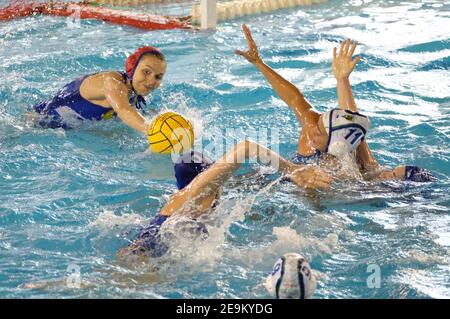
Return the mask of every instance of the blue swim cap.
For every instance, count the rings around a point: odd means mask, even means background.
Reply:
[[[192,151],[190,152],[183,154],[177,161],[174,167],[177,187],[180,190],[189,185],[194,178],[199,174],[208,168],[213,162],[210,160],[201,153]]]
[[[422,182],[429,182],[435,180],[435,178],[431,173],[431,172],[425,169],[415,166],[405,166],[405,180],[409,181]]]

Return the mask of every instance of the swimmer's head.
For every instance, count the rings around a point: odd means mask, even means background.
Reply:
[[[164,54],[159,49],[149,46],[145,46],[140,48],[126,59],[125,66],[127,76],[131,82],[132,88],[138,95],[145,96],[160,86],[161,82],[166,71],[167,65]]]
[[[308,263],[304,257],[296,253],[289,253],[278,259],[273,268],[272,272],[266,279],[266,288],[273,297],[279,299],[310,299],[316,290],[316,279],[312,272]]]
[[[436,179],[429,170],[424,169],[417,166],[409,166],[401,165],[392,170],[386,170],[381,173],[380,177],[385,180],[399,180],[419,182],[428,182],[435,181]]]
[[[431,173],[431,172],[425,169],[415,166],[405,166],[405,180],[419,182],[428,182],[433,181],[436,179]]]
[[[339,109],[334,109],[322,114],[317,125],[317,130],[322,136],[326,134],[326,143],[324,146],[324,139],[322,138],[321,150],[337,157],[342,157],[356,149],[364,138],[370,126],[370,122],[368,118],[360,113]]]
[[[177,187],[180,190],[189,185],[196,176],[208,168],[213,162],[210,160],[201,153],[192,151],[183,154],[176,162],[174,167]]]

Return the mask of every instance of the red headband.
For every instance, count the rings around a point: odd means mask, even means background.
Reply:
[[[140,60],[144,54],[152,54],[159,57],[164,58],[164,56],[162,52],[158,49],[154,47],[148,46],[144,46],[135,51],[135,52],[126,59],[125,66],[126,73],[129,79],[132,80],[136,67]]]

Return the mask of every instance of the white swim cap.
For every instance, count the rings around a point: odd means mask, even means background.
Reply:
[[[266,279],[266,288],[273,297],[279,299],[307,299],[311,298],[316,288],[316,279],[312,272],[308,263],[304,257],[296,253],[289,253],[278,259],[273,268],[272,272]]]
[[[348,110],[334,109],[322,114],[322,121],[325,129],[328,135],[328,142],[326,152],[337,157],[341,157],[351,152],[357,148],[366,134],[370,126],[370,122],[367,117],[357,112],[352,112]]]

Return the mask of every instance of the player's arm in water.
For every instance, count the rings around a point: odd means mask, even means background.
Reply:
[[[209,211],[219,194],[219,192],[224,183],[231,177],[246,160],[250,159],[257,160],[260,164],[269,163],[273,167],[289,177],[290,180],[300,187],[309,190],[322,189],[326,189],[330,186],[332,179],[330,175],[317,167],[300,165],[293,164],[274,152],[256,143],[247,140],[237,144],[233,149],[228,152],[221,158],[200,174],[185,188],[176,193],[160,212],[160,215],[164,215],[169,216],[175,213],[180,214],[188,214],[192,215],[193,211],[197,212],[197,216]]]
[[[123,83],[122,78],[118,73],[112,73],[111,74],[105,75],[103,79],[105,97],[120,119],[129,126],[146,135],[148,131],[148,122],[129,102],[129,89],[125,83]]]
[[[267,65],[262,59],[259,53],[256,43],[252,37],[250,29],[244,24],[242,27],[247,43],[249,49],[245,52],[237,49],[235,53],[243,57],[248,61],[256,66],[259,70],[266,78],[280,98],[292,109],[302,126],[302,133],[299,139],[299,152],[304,153],[310,152],[319,145],[323,145],[326,133],[320,132],[317,124],[320,115],[306,99],[298,88]]]

